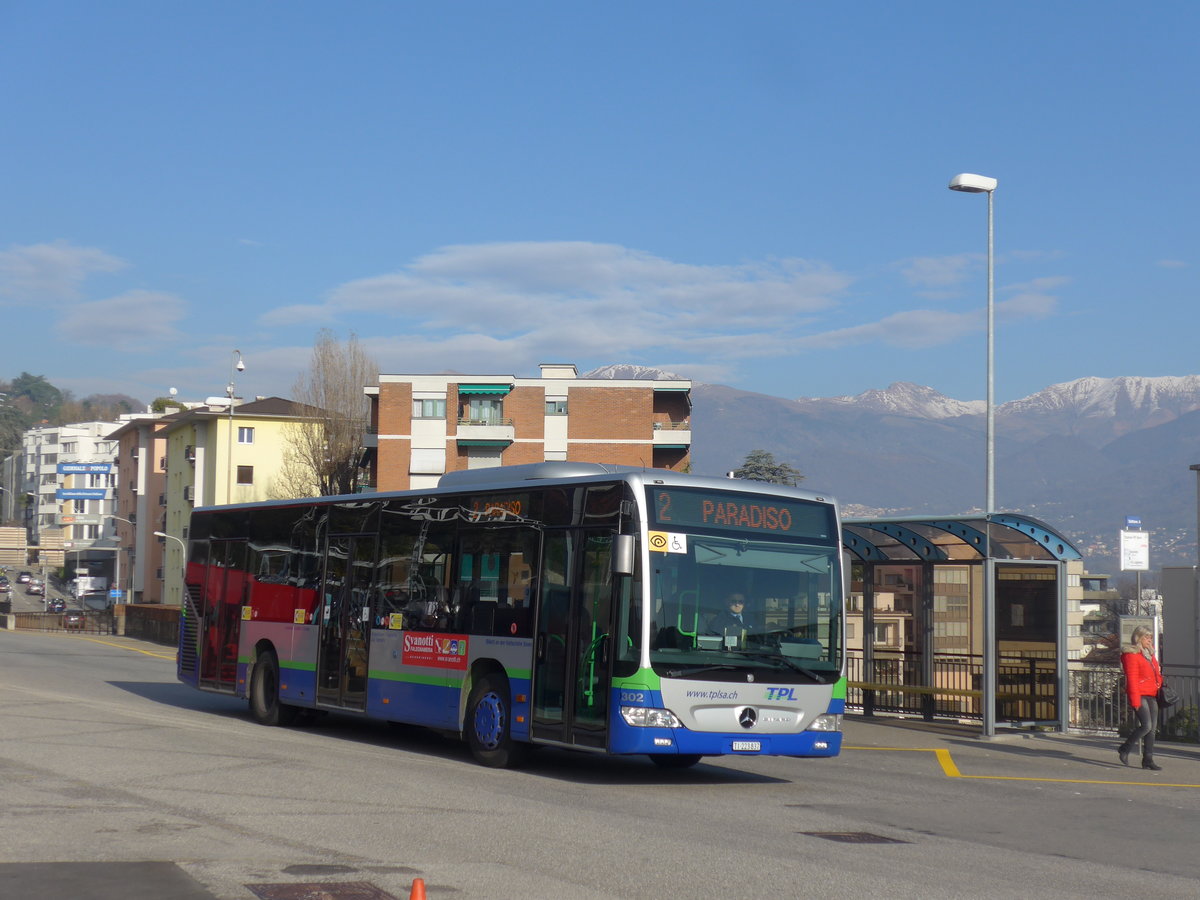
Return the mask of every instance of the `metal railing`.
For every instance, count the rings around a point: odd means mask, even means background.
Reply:
[[[861,709],[866,716],[878,712],[918,715],[927,718],[982,719],[982,657],[973,654],[933,655],[931,683],[926,683],[925,661],[921,653],[908,653],[901,657],[875,656],[872,672],[865,672],[862,656],[850,654],[847,660],[847,707]],[[1052,722],[1058,720],[1057,673],[1053,654],[1030,655],[1019,657],[1002,657],[997,663],[996,719],[1007,722]]]
[[[1071,670],[1069,674],[1070,730],[1084,733],[1112,735],[1129,734],[1135,718],[1126,696],[1124,675],[1120,666],[1094,666]],[[1166,740],[1200,741],[1200,671],[1195,667],[1174,666],[1166,665],[1164,669],[1165,678],[1182,699],[1175,706],[1160,710],[1158,736]]]
[[[461,426],[513,426],[513,419],[509,417],[476,418],[462,417],[457,420],[457,424]]]
[[[112,634],[114,627],[114,617],[111,609],[85,611],[81,613],[21,612],[13,613],[15,628],[19,630],[27,630],[101,634]]]

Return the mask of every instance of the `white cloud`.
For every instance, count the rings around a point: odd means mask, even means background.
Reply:
[[[403,334],[401,355],[436,358],[442,367],[459,352],[502,361],[506,370],[520,362],[589,357],[629,359],[666,350],[676,357],[711,352],[728,358],[788,351],[782,333],[795,329],[805,316],[833,307],[852,279],[826,265],[798,259],[769,260],[729,266],[704,266],[679,263],[615,245],[580,242],[521,242],[445,247],[418,258],[398,272],[350,281],[331,290],[322,305],[291,307],[266,314],[260,324],[332,323],[343,318],[360,330],[363,313],[382,316]],[[477,362],[463,363],[478,370]]]
[[[941,292],[957,288],[985,256],[981,254],[966,253],[944,257],[921,257],[908,260],[901,265],[901,272],[904,278],[917,289]]]
[[[80,344],[121,348],[150,347],[176,341],[180,335],[174,324],[185,315],[186,307],[184,301],[171,294],[141,290],[136,290],[108,299],[76,305],[59,320],[54,329],[60,337]]]
[[[12,247],[0,253],[0,296],[11,298],[20,304],[70,301],[80,296],[80,287],[88,276],[94,273],[114,272],[127,267],[127,262],[95,248],[79,247],[65,241]]]
[[[980,311],[961,313],[927,310],[911,310],[892,314],[879,321],[800,338],[799,345],[813,349],[831,349],[873,343],[908,349],[925,349],[946,344],[982,327],[984,318]]]
[[[1174,259],[1162,259],[1157,261],[1155,265],[1162,268],[1177,269],[1190,267],[1189,263],[1185,261]]]
[[[570,360],[583,368],[616,360],[660,367],[695,379],[730,379],[746,361],[779,358],[808,350],[870,344],[918,350],[945,345],[984,327],[982,303],[962,312],[921,308],[905,310],[903,296],[890,299],[883,319],[828,331],[828,317],[848,315],[839,305],[854,283],[851,276],[821,263],[794,258],[710,266],[679,263],[616,245],[581,242],[522,242],[447,246],[416,259],[395,272],[349,281],[330,290],[320,303],[276,309],[258,319],[263,326],[316,325],[353,328],[385,373],[459,371],[521,374],[548,360]],[[966,253],[955,257],[910,259],[900,271],[909,285],[960,291],[963,280],[976,274],[984,256]],[[1054,311],[1056,300],[1050,292],[1067,279],[1049,277],[1004,288],[1010,298],[996,306],[1004,321],[1044,317]],[[860,319],[872,316],[865,297],[858,297]]]

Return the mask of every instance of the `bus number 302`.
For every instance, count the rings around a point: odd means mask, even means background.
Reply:
[[[641,703],[645,702],[645,696],[644,692],[632,692],[622,691],[620,697],[620,703]]]

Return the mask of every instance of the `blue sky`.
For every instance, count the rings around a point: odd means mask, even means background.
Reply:
[[[4,324],[0,379],[31,371],[75,392],[199,398],[224,392],[235,347],[246,359],[238,393],[288,396],[319,329],[356,334],[386,373],[458,372],[536,375],[538,362],[632,363],[778,396],[844,396],[909,380],[966,401],[984,397],[986,198],[946,190],[956,172],[996,177],[996,397],[1001,403],[1080,376],[1194,375],[1198,254],[1198,3],[886,2],[435,2],[83,2],[8,0],[0,4],[0,315]]]

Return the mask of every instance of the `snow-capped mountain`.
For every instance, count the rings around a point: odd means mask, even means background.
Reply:
[[[1072,538],[1084,553],[1090,569],[1118,574],[1116,546],[1126,515],[1138,515],[1151,533],[1151,565],[1190,564],[1196,559],[1196,475],[1188,466],[1200,462],[1200,376],[1084,378],[1050,387],[996,409],[996,500],[999,509],[1022,512],[1040,518]],[[927,387],[902,382],[849,397],[785,399],[719,385],[693,383],[692,470],[705,475],[735,469],[752,450],[764,449],[805,474],[804,486],[834,494],[843,504],[874,515],[959,514],[980,509],[984,490],[984,402],[955,400]],[[654,379],[678,377],[655,369],[610,365],[587,376]]]
[[[798,398],[796,402],[803,408],[817,408],[835,405],[852,406],[858,409],[889,414],[908,415],[937,419],[985,413],[986,401],[961,401],[950,398],[931,388],[907,382],[895,382],[883,390],[874,389],[855,396],[846,396],[831,398]]]
[[[614,364],[601,367],[585,373],[580,377],[591,379],[642,380],[679,380],[687,377],[677,375],[660,369],[627,364]]]

